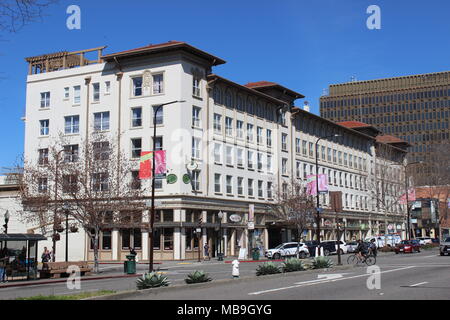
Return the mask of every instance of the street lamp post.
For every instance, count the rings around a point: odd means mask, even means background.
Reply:
[[[151,211],[149,233],[150,242],[149,247],[149,272],[153,272],[153,256],[154,252],[153,248],[154,242],[154,228],[155,206],[155,169],[156,159],[154,154],[156,147],[156,117],[157,113],[163,106],[172,104],[177,103],[186,102],[183,100],[178,100],[158,105],[154,110],[153,119],[153,145],[152,168],[152,183],[151,206]]]
[[[219,221],[219,246],[218,261],[223,261],[222,244],[222,240],[223,236],[222,233],[222,229],[221,225],[222,223],[222,219],[224,215],[222,211],[219,211],[218,215]]]
[[[56,256],[56,227],[55,222],[56,224],[57,210],[57,201],[58,179],[58,175],[59,157],[61,153],[65,151],[65,149],[63,149],[58,152],[56,156],[55,173],[55,203],[54,212],[53,231],[52,242],[53,246],[52,251],[52,262],[55,262]]]
[[[410,240],[411,240],[411,227],[410,210],[408,204],[409,200],[408,189],[408,184],[407,167],[411,165],[420,164],[424,163],[421,161],[417,161],[419,162],[414,162],[404,165],[405,185],[406,204],[407,216],[407,239]]]
[[[68,240],[69,228],[69,222],[68,224],[69,216],[69,206],[67,202],[64,202],[63,207],[64,212],[66,216],[66,231],[65,256],[65,262],[68,262],[68,244],[69,238]]]
[[[10,215],[8,209],[5,213],[4,219],[5,223],[3,226],[5,230],[6,231],[4,231],[6,235],[8,232],[8,225],[10,217]]]
[[[319,184],[318,179],[319,181],[318,164],[318,144],[320,140],[328,138],[336,137],[340,137],[342,135],[337,134],[333,134],[333,135],[324,136],[317,139],[317,140],[315,144],[315,155],[316,175],[316,210],[317,214],[316,219],[316,225],[317,223],[316,229],[318,245],[319,251],[320,249],[320,207],[319,188]]]

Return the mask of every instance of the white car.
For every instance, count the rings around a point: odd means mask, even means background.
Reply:
[[[339,247],[341,252],[340,252],[341,254],[345,254],[349,251],[348,250],[346,243],[342,241],[339,242]],[[331,252],[331,254],[337,254],[338,246],[337,240],[325,240],[327,241],[322,241],[322,243],[334,243],[336,250],[335,252]]]
[[[296,256],[298,245],[299,247],[299,257],[301,258],[305,258],[309,255],[309,251],[307,246],[305,245],[307,244],[301,243],[297,244],[297,242],[288,242],[290,243],[285,243],[281,244],[275,248],[273,249],[266,250],[265,255],[267,258],[272,259],[278,259],[288,257],[292,257]]]
[[[415,239],[419,240],[420,244],[423,245],[428,244],[432,244],[433,242],[432,243],[432,238],[426,237],[419,237]]]

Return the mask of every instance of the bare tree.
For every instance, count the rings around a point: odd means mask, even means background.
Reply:
[[[439,238],[442,238],[442,224],[448,219],[449,211],[447,200],[450,196],[450,141],[443,141],[433,145],[424,157],[422,166],[418,167],[413,171],[412,175],[417,185],[420,186],[418,189],[419,194],[430,199],[437,199],[440,205],[438,207],[439,215],[438,219],[439,227]]]
[[[366,187],[372,202],[372,211],[376,210],[380,213],[384,213],[385,217],[385,232],[387,235],[389,215],[393,218],[401,216],[404,220],[406,217],[401,199],[405,194],[405,168],[404,163],[405,152],[387,144],[379,143],[376,149],[376,161],[371,165],[370,172]]]
[[[307,194],[306,187],[298,180],[293,178],[289,181],[284,182],[281,186],[281,188],[275,188],[274,197],[274,201],[269,203],[268,205],[271,215],[280,222],[288,225],[292,225],[296,228],[298,237],[298,242],[301,242],[303,232],[311,227],[314,219],[315,201],[313,196]],[[296,252],[298,259],[300,251],[298,243]]]
[[[57,0],[0,0],[0,31],[16,32],[26,25],[39,19],[42,19],[44,11],[51,5],[57,2]]]
[[[37,223],[40,227],[53,226],[53,230],[57,229],[65,215],[64,211],[68,210],[69,216],[84,229],[92,243],[94,255],[94,271],[98,272],[99,233],[102,229],[116,227],[133,227],[142,226],[142,213],[145,209],[145,204],[143,196],[145,190],[136,176],[133,177],[132,171],[136,172],[138,162],[129,160],[108,137],[100,134],[93,134],[88,140],[82,141],[78,144],[72,144],[62,136],[51,146],[43,150],[38,160],[25,159],[21,184],[21,198],[25,208],[24,214],[28,220]]]

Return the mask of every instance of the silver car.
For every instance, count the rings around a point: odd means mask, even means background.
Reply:
[[[440,255],[443,256],[447,254],[448,255],[450,255],[450,237],[447,237],[444,241],[440,243]]]

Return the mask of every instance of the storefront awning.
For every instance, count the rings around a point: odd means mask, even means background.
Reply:
[[[47,240],[47,237],[44,236],[39,234],[0,234],[0,241],[36,241]]]

